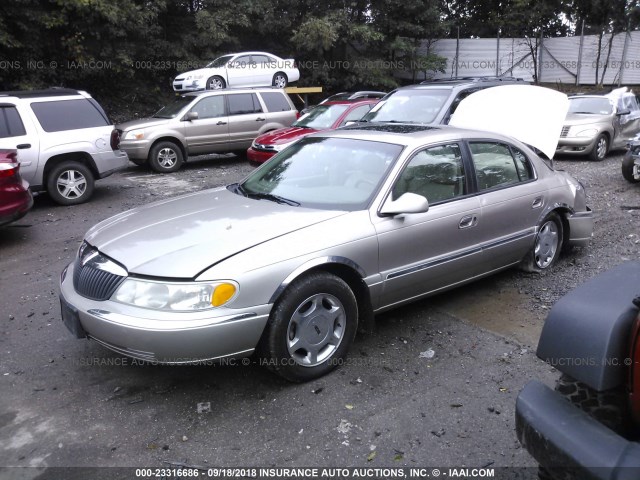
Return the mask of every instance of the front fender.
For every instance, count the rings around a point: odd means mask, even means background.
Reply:
[[[542,331],[537,351],[537,356],[559,370],[586,384],[597,391],[604,391],[626,383],[626,365],[629,360],[629,339],[634,321],[638,313],[638,308],[633,305],[632,300],[640,294],[640,262],[634,261],[625,263],[597,276],[569,293],[559,300],[550,311]]]

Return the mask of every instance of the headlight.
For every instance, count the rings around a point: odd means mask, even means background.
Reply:
[[[235,297],[238,290],[238,285],[230,281],[194,283],[168,283],[131,278],[127,278],[113,295],[112,300],[122,303],[133,305],[144,308],[169,311],[197,311],[209,309],[221,306],[227,303]]]
[[[144,138],[144,130],[142,129],[136,129],[138,130],[133,130],[126,132],[124,136],[124,140],[140,140]]]
[[[287,142],[289,143],[277,144],[272,145],[272,149],[277,152],[279,152],[286,148],[294,142]]]
[[[578,131],[575,135],[578,137],[594,137],[598,132],[598,130],[594,128]]]

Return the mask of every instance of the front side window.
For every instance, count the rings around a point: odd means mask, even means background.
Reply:
[[[513,148],[513,154],[509,146],[500,143],[490,142],[471,142],[469,145],[476,173],[476,177],[479,191],[483,191],[513,185],[533,179],[534,177],[532,168],[526,156],[520,150]]]
[[[197,103],[191,110],[193,112],[198,113],[198,119],[218,118],[217,117],[225,116],[224,97],[221,95],[204,98]]]
[[[5,106],[0,108],[0,138],[4,138],[27,135],[20,116],[15,106]]]
[[[405,193],[414,193],[425,197],[432,204],[449,200],[466,194],[466,184],[461,152],[459,145],[455,144],[430,147],[415,154],[401,174],[392,191],[392,198],[395,200]]]
[[[261,113],[262,109],[256,95],[252,93],[250,94],[236,94],[228,95],[229,111],[229,115],[237,115],[257,113]]]

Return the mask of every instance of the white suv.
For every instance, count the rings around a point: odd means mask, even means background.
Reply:
[[[22,177],[29,182],[32,191],[47,191],[52,199],[63,206],[86,202],[93,193],[95,179],[105,177],[129,164],[127,154],[119,148],[119,136],[101,106],[87,93],[70,89],[47,89],[49,90],[14,92],[0,92],[0,148],[18,149]]]

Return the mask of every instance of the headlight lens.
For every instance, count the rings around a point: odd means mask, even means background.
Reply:
[[[287,142],[289,143],[277,144],[272,145],[273,150],[277,152],[279,152],[286,148],[294,142]]]
[[[133,130],[126,132],[124,136],[124,140],[140,140],[144,138],[144,130],[142,129],[136,129],[138,130]]]
[[[199,283],[167,283],[131,278],[127,278],[113,295],[113,300],[122,303],[150,309],[170,311],[197,311],[209,309],[221,306],[227,303],[235,297],[238,290],[238,285],[230,281]]]
[[[591,129],[587,129],[579,131],[575,134],[578,137],[593,137],[597,134],[598,130],[593,128],[589,128]]]

